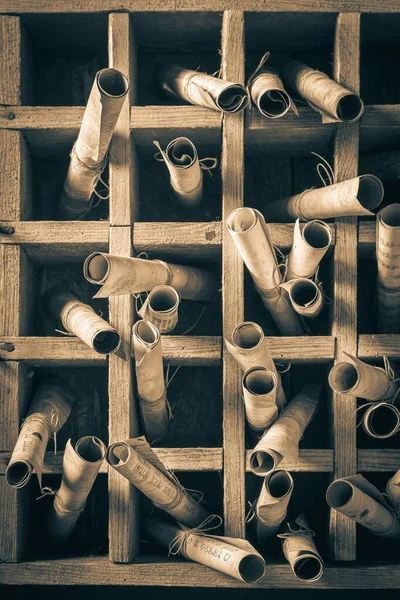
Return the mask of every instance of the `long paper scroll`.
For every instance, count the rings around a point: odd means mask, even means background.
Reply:
[[[28,484],[34,469],[37,475],[40,487],[42,475],[44,457],[49,438],[57,433],[65,423],[70,413],[73,400],[72,390],[62,380],[52,379],[40,386],[33,397],[26,417],[23,423],[9,463],[6,470],[6,480],[9,485],[16,488],[21,488]]]
[[[314,534],[309,528],[304,515],[300,515],[293,524],[288,525],[284,533],[277,536],[283,539],[283,552],[290,565],[295,576],[302,581],[313,582],[317,581],[322,577],[324,565],[313,540]]]
[[[186,69],[176,65],[168,65],[160,72],[160,82],[163,89],[172,95],[180,97],[192,104],[202,106],[224,112],[232,113],[241,111],[248,105],[249,99],[247,91],[242,85],[216,78],[207,74],[196,71]]]
[[[243,539],[218,536],[212,535],[200,528],[192,530],[182,527],[177,523],[173,523],[153,518],[144,518],[144,530],[151,540],[162,545],[174,553],[178,553],[186,558],[226,574],[239,580],[249,583],[254,583],[260,580],[265,572],[265,561],[249,542]]]
[[[55,290],[48,298],[49,307],[54,316],[61,318],[62,324],[66,331],[74,334],[86,344],[100,354],[109,354],[114,353],[119,349],[121,341],[119,333],[106,321],[96,313],[92,307],[83,303],[74,295],[67,291]]]
[[[298,336],[305,334],[303,326],[292,306],[286,293],[278,286],[282,281],[282,276],[277,263],[275,252],[269,237],[267,226],[263,217],[258,211],[250,208],[240,208],[233,211],[229,216],[227,220],[228,229],[237,249],[250,273],[264,305],[269,311],[277,327],[282,335]]]
[[[293,479],[290,473],[284,470],[277,470],[268,474],[265,478],[258,498],[255,507],[254,512],[257,519],[257,537],[258,543],[264,545],[267,539],[275,535],[278,531],[287,514],[288,505],[293,491],[294,485]]]
[[[281,285],[288,293],[292,305],[295,311],[304,318],[314,318],[322,311],[324,304],[324,298],[320,286],[310,279],[304,278],[297,278],[282,284]]]
[[[386,492],[391,500],[396,506],[400,508],[400,469],[388,480],[386,487]]]
[[[377,177],[368,174],[321,188],[314,188],[306,190],[299,194],[287,198],[274,201],[265,205],[265,217],[272,222],[293,222],[299,219],[303,221],[350,216],[373,216],[375,211],[382,201],[384,192],[382,183]]]
[[[163,439],[167,433],[168,423],[166,390],[163,371],[162,349],[160,332],[153,324],[145,320],[139,320],[133,327],[133,341],[135,360],[137,385],[141,411],[147,438],[151,442]]]
[[[288,87],[296,92],[316,111],[328,116],[337,121],[349,123],[357,121],[363,113],[364,109],[364,105],[361,99],[355,93],[332,80],[324,73],[313,69],[298,61],[294,60],[288,63],[284,69],[283,74],[283,78]]]
[[[392,204],[383,209],[377,216],[376,255],[377,253],[378,273],[377,297],[378,303],[378,318],[379,330],[384,333],[400,333],[400,204]]]
[[[178,311],[180,300],[179,294],[170,286],[165,285],[155,286],[148,295],[146,299],[138,313],[141,318],[149,321],[156,326],[161,334],[172,333],[178,322]]]
[[[144,437],[140,437],[111,444],[107,450],[106,459],[109,464],[143,493],[159,508],[163,510],[182,523],[190,527],[197,527],[210,513],[187,492],[172,473],[168,471],[157,455],[156,450],[151,448]]]
[[[215,273],[204,269],[173,264],[158,260],[149,260],[138,258],[129,258],[96,252],[87,257],[84,264],[84,276],[90,282],[102,286],[94,297],[101,298],[125,294],[135,294],[150,290],[159,285],[170,285],[178,292],[183,299],[206,301],[213,301],[221,284]]]
[[[306,385],[291,401],[278,419],[264,435],[250,454],[250,467],[253,473],[260,476],[265,476],[270,472],[277,468],[282,459],[295,460],[298,456],[299,446],[299,442],[306,428],[310,422],[315,412],[319,399],[322,387],[320,384],[311,383]]]
[[[47,528],[52,540],[57,543],[61,543],[67,540],[70,536],[80,515],[83,511],[86,505],[87,498],[92,488],[105,456],[106,448],[104,444],[98,437],[86,436],[79,440],[73,448],[70,439],[67,443],[63,459],[63,474],[60,488],[57,491],[47,521]]]
[[[115,127],[129,88],[128,80],[124,74],[115,69],[108,68],[100,70],[96,75],[83,118],[79,134],[71,154],[71,161],[60,199],[59,208],[60,214],[66,219],[78,219],[90,209],[90,201],[100,176],[104,169],[107,161],[107,153]]]
[[[262,432],[274,422],[278,415],[278,407],[276,401],[277,380],[275,374],[267,368],[258,366],[256,367],[250,367],[244,374],[242,380],[242,386],[246,417],[250,428],[256,432]]]
[[[335,509],[370,530],[375,534],[384,537],[397,540],[400,536],[400,523],[395,512],[375,486],[373,485],[360,474],[340,479],[331,483],[327,490],[326,498],[330,507]]]
[[[311,221],[305,224],[302,230],[300,228],[300,220],[296,219],[294,230],[293,243],[287,262],[286,281],[298,278],[308,278],[314,275],[322,259],[330,247],[332,240],[332,232],[329,226],[322,221],[316,220]]]

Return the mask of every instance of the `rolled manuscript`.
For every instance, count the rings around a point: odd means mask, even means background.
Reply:
[[[329,384],[332,390],[341,394],[346,394],[373,401],[384,400],[388,400],[394,397],[399,387],[399,382],[395,381],[393,375],[390,370],[372,366],[345,352],[352,362],[338,362],[331,370],[328,378]]]
[[[67,291],[61,291],[55,290],[49,297],[48,301],[50,310],[54,316],[61,318],[62,324],[66,331],[75,335],[90,347],[100,354],[110,354],[114,353],[119,349],[121,341],[119,333],[106,321],[96,313],[92,307],[83,303],[74,295]]]
[[[323,385],[312,383],[306,385],[290,402],[278,419],[264,435],[250,454],[250,467],[253,473],[260,476],[265,476],[278,467],[283,458],[294,461],[298,456],[300,440],[306,428],[314,415]]]
[[[375,534],[387,538],[397,540],[400,536],[400,523],[395,512],[378,489],[367,480],[360,474],[340,479],[331,483],[327,490],[326,497],[328,505],[365,527]]]
[[[316,70],[298,61],[294,60],[288,63],[284,69],[283,74],[283,79],[287,83],[288,87],[298,94],[315,110],[323,115],[326,115],[337,121],[349,123],[357,121],[363,113],[364,109],[364,105],[360,97],[350,90],[334,81],[324,73]]]
[[[379,330],[384,333],[400,333],[400,204],[391,204],[383,209],[377,216],[377,222],[376,249],[378,269],[377,293],[378,307],[378,318]]]
[[[148,295],[140,310],[138,312],[139,316],[155,325],[161,334],[166,334],[172,332],[178,323],[178,311],[180,300],[179,294],[171,286],[165,285],[161,285],[155,287]]]
[[[96,75],[85,111],[77,140],[71,152],[71,161],[59,203],[59,211],[64,219],[78,219],[90,209],[92,196],[101,175],[106,165],[108,148],[123,104],[129,88],[128,80],[124,74],[115,69],[107,68],[99,71]]]
[[[282,384],[281,377],[272,358],[263,330],[259,325],[253,322],[242,322],[235,327],[232,333],[231,340],[224,339],[226,348],[244,371],[252,367],[265,367],[275,375],[277,381],[276,392],[276,399],[279,410],[282,410],[287,405],[287,399]]]
[[[130,294],[135,294],[151,290],[159,285],[169,285],[175,289],[183,299],[206,301],[214,300],[220,285],[219,279],[213,272],[199,268],[173,264],[158,260],[149,260],[138,258],[130,258],[95,252],[88,256],[85,261],[83,269],[85,278],[90,282],[102,286],[94,298],[104,298],[117,295]]]
[[[263,116],[273,119],[279,118],[285,115],[291,108],[297,114],[297,110],[291,98],[285,89],[277,70],[271,67],[264,67],[251,80],[248,86],[252,102],[256,106]]]
[[[152,442],[163,439],[167,433],[168,425],[167,403],[166,388],[164,378],[161,339],[160,333],[156,326],[145,320],[139,320],[133,327],[133,341],[136,371],[136,376],[140,407],[147,438]]]
[[[292,222],[298,219],[302,221],[350,216],[373,216],[375,210],[380,204],[383,198],[384,192],[382,183],[376,176],[367,174],[349,180],[319,188],[311,188],[291,197],[274,201],[265,205],[265,217],[272,222]]]
[[[196,527],[209,516],[209,512],[190,495],[171,472],[167,470],[158,457],[155,450],[151,449],[144,437],[141,437],[111,444],[107,450],[106,457],[107,462],[145,495],[159,508],[189,527]]]
[[[228,113],[234,113],[243,110],[249,104],[249,97],[245,87],[237,83],[227,81],[196,71],[186,69],[176,65],[168,65],[160,72],[160,82],[163,89],[172,95],[177,96],[192,104],[201,106]]]
[[[296,219],[294,229],[293,244],[287,262],[286,281],[299,278],[310,278],[315,274],[322,259],[330,247],[332,240],[332,232],[329,226],[322,221],[316,220],[310,221],[304,225],[302,231],[300,228],[300,220]]]
[[[300,315],[305,318],[315,318],[322,311],[324,304],[324,297],[320,285],[319,285],[310,279],[304,278],[297,278],[280,285],[287,291],[294,310]]]
[[[86,505],[87,498],[92,488],[105,456],[106,446],[98,437],[86,436],[77,441],[74,448],[68,439],[63,458],[63,472],[61,484],[54,498],[54,502],[47,519],[47,529],[53,541],[61,543],[67,540],[70,536],[80,515],[83,511]]]
[[[290,473],[284,470],[277,470],[270,473],[265,477],[254,511],[257,521],[257,539],[260,544],[264,544],[268,538],[276,535],[282,523],[286,517],[288,505],[293,491],[294,485],[293,479]]]
[[[201,526],[195,529],[188,529],[179,524],[153,518],[144,518],[144,530],[151,540],[169,549],[171,554],[180,554],[185,558],[214,569],[242,581],[249,583],[254,583],[260,580],[265,573],[265,561],[250,543],[242,539],[211,535],[206,529],[202,530]]]
[[[400,508],[400,470],[398,470],[393,477],[388,480],[386,487],[386,492],[390,499],[396,506]]]
[[[289,523],[284,533],[277,536],[283,539],[283,552],[290,565],[295,576],[300,580],[312,582],[317,581],[322,577],[324,565],[313,540],[314,532],[309,529],[306,521],[304,515],[300,515],[295,521],[293,525]]]
[[[270,313],[277,327],[282,335],[300,336],[305,333],[303,326],[292,306],[286,292],[279,287],[283,277],[279,269],[274,249],[270,240],[264,217],[257,210],[249,208],[238,208],[231,213],[227,220],[228,229],[237,249],[250,273],[264,305]]]
[[[48,442],[51,436],[55,436],[65,423],[70,413],[73,400],[73,393],[69,386],[59,379],[52,379],[40,386],[34,395],[27,414],[22,425],[18,438],[5,474],[7,483],[11,486],[17,488],[21,488],[28,484],[34,469],[37,475],[40,487],[42,488],[41,482],[44,457]]]
[[[397,433],[400,429],[400,412],[398,408],[389,402],[378,402],[367,405],[361,421],[363,429],[367,434],[376,439],[386,439],[391,437]]]
[[[244,374],[242,380],[242,386],[246,417],[251,429],[256,432],[262,432],[274,422],[278,415],[278,409],[276,399],[277,380],[275,374],[267,368],[258,367],[250,367]]]

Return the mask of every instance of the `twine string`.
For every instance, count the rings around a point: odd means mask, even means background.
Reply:
[[[251,522],[256,516],[255,510],[257,502],[257,499],[252,502],[248,501],[249,509],[246,515],[245,519],[245,523],[247,524]]]
[[[38,500],[39,500],[47,496],[55,496],[56,492],[50,487],[49,487],[46,486],[41,489],[41,494],[40,496],[35,499]]]
[[[185,555],[185,548],[188,538],[193,534],[198,535],[203,537],[207,537],[207,533],[218,528],[222,525],[222,519],[219,515],[213,514],[204,519],[204,521],[194,528],[180,531],[173,539],[169,545],[169,551],[168,556],[175,556],[179,554]],[[215,520],[215,524],[211,525]]]
[[[312,529],[304,527],[301,524],[298,529],[293,529],[291,523],[287,523],[287,528],[288,526],[289,531],[281,534],[279,534],[276,536],[283,539],[287,539],[294,536],[298,536],[307,535],[311,537],[315,537],[315,533]]]

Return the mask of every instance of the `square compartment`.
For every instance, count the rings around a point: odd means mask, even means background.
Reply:
[[[376,297],[377,277],[377,262],[374,255],[369,257],[363,256],[358,258],[357,291],[357,308],[358,334],[373,334],[378,333]]]

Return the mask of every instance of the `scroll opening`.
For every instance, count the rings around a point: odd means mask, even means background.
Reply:
[[[327,491],[327,502],[332,508],[339,509],[343,507],[350,501],[353,496],[353,490],[351,485],[346,481],[334,481],[329,487]]]
[[[378,178],[373,175],[364,175],[359,177],[359,188],[357,197],[361,205],[366,209],[372,211],[378,207],[383,198],[384,192],[382,182]]]
[[[238,85],[232,85],[224,90],[220,93],[217,101],[219,108],[222,110],[231,112],[236,110],[240,107],[243,102],[247,97],[247,92],[242,86]]]
[[[120,344],[120,335],[115,331],[108,330],[106,331],[101,331],[96,334],[93,340],[93,346],[94,350],[100,354],[109,354],[115,352],[118,348]]]
[[[263,576],[265,572],[265,565],[264,561],[261,556],[253,555],[248,555],[243,558],[240,562],[239,567],[239,572],[244,581],[250,583],[254,583],[260,580]]]
[[[232,335],[233,343],[238,347],[242,349],[252,349],[256,347],[262,343],[264,336],[263,332],[260,326],[254,323],[247,322],[238,325],[234,330]]]
[[[294,283],[291,289],[291,295],[293,302],[299,306],[305,307],[313,303],[317,300],[318,296],[318,289],[315,283],[310,280],[308,281],[299,281]]]
[[[108,448],[106,458],[108,463],[113,466],[120,466],[126,463],[129,457],[129,450],[126,444],[122,443],[118,443],[113,445]]]
[[[371,412],[368,419],[369,423],[369,427],[374,434],[380,437],[390,436],[398,427],[398,413],[396,407],[391,404],[382,404]]]
[[[260,367],[256,367],[245,375],[244,380],[244,385],[248,391],[254,394],[258,395],[262,395],[270,393],[274,389],[276,385],[276,379],[273,373],[267,369]]]
[[[139,338],[144,342],[150,344],[154,344],[158,340],[159,336],[158,330],[148,321],[142,320],[137,323],[136,328],[136,332]]]
[[[164,288],[152,291],[149,301],[150,306],[154,311],[159,312],[168,312],[176,308],[179,302],[179,296],[177,292],[173,288],[169,287],[164,287]]]
[[[277,117],[283,114],[287,107],[291,103],[289,97],[280,90],[271,90],[261,94],[258,103],[258,108],[264,115]]]
[[[306,242],[312,247],[316,249],[321,249],[325,248],[329,246],[331,242],[331,234],[329,229],[326,225],[321,222],[314,221],[307,223],[304,227],[303,232],[303,236]]]
[[[334,366],[331,370],[328,378],[330,386],[334,391],[341,393],[345,393],[351,391],[357,383],[359,378],[359,374],[357,368],[350,363],[345,362],[341,362]]]
[[[364,107],[363,101],[355,94],[348,94],[340,99],[337,108],[337,113],[338,117],[341,121],[350,123],[355,121],[359,119],[363,113]]]
[[[100,71],[98,75],[98,84],[102,92],[108,96],[117,98],[122,96],[126,94],[129,88],[128,80],[124,74],[115,69],[109,68]]]
[[[92,281],[97,282],[101,282],[108,274],[110,266],[107,258],[101,254],[94,253],[86,259],[85,266],[88,274]]]
[[[17,487],[23,487],[28,480],[31,474],[31,468],[26,462],[22,461],[16,461],[6,469],[6,478],[7,482],[10,486]]]
[[[254,473],[258,473],[263,474],[267,473],[275,468],[275,460],[273,456],[266,451],[256,451],[251,457],[251,468]]]
[[[179,166],[187,166],[191,164],[195,159],[193,149],[193,145],[189,141],[181,139],[173,144],[170,148],[167,148],[167,155],[170,161],[175,164]]]
[[[288,494],[292,486],[291,479],[290,475],[285,471],[277,471],[273,472],[269,479],[268,485],[270,494],[275,498],[282,498]]]
[[[320,560],[316,557],[307,556],[300,559],[295,563],[294,570],[296,575],[300,580],[308,581],[317,579],[321,575],[322,567]]]
[[[104,458],[104,446],[99,438],[95,437],[88,436],[88,437],[83,438],[77,442],[76,447],[77,454],[83,459],[88,462],[98,462]]]
[[[386,225],[390,227],[400,227],[400,204],[394,204],[386,207],[381,211],[380,216],[381,221]]]
[[[249,208],[240,208],[232,213],[228,219],[228,227],[236,233],[243,233],[249,230],[256,225],[257,219],[256,214],[253,209]]]

